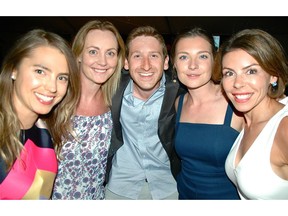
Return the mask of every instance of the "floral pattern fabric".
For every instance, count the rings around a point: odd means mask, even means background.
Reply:
[[[104,185],[103,187],[107,162],[108,149],[110,145],[111,133],[113,124],[112,123],[111,111],[98,116],[74,116],[73,121],[74,129],[77,135],[76,139],[74,138],[65,143],[61,151],[58,168],[58,173],[54,184],[54,188],[52,196],[52,199],[73,200],[97,200],[104,199]]]

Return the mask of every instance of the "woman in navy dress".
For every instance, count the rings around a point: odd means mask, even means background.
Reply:
[[[181,160],[181,168],[180,172],[177,176],[177,186],[179,194],[179,199],[239,199],[236,188],[228,178],[225,172],[224,166],[227,155],[239,132],[242,129],[243,117],[235,114],[232,107],[228,102],[222,91],[221,87],[212,75],[214,61],[214,57],[216,50],[214,43],[213,37],[203,29],[197,27],[178,35],[174,42],[171,52],[174,69],[180,82],[187,87],[188,92],[178,97],[176,101],[177,116],[175,136],[175,145],[176,151]]]

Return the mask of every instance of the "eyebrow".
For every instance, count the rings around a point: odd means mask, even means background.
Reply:
[[[37,67],[39,67],[43,69],[47,70],[51,72],[51,71],[52,70],[47,67],[40,64],[36,64],[32,66]]]
[[[89,49],[94,48],[92,49],[102,50],[97,46],[89,46],[85,49]],[[115,48],[116,47],[112,47],[107,49],[108,51],[113,50],[118,51],[117,47]]]
[[[157,54],[162,55],[162,52],[160,51],[148,51],[148,54]],[[130,50],[129,54],[131,55],[137,53],[135,54],[143,53],[143,52],[139,50],[136,50],[131,52]],[[145,51],[144,53],[146,53]]]
[[[212,55],[212,52],[207,50],[201,50],[196,53],[198,54],[207,54]],[[176,54],[189,54],[189,51],[180,51]]]
[[[255,63],[252,64],[247,66],[242,69],[246,69],[251,67],[254,66],[261,66],[259,64]]]
[[[39,67],[50,72],[52,72],[52,70],[47,67],[40,64],[36,64],[32,66],[37,67]],[[69,72],[60,72],[59,75],[69,75]]]

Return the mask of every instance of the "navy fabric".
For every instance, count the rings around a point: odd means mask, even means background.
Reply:
[[[210,124],[188,123],[179,122],[182,108],[184,94],[180,96],[176,120],[175,148],[177,153],[181,159],[181,170],[177,177],[177,186],[179,194],[179,199],[225,199],[223,200],[239,199],[237,191],[233,184],[226,175],[225,168],[225,160],[239,132],[229,126],[232,118],[233,112],[231,105],[228,105],[225,117],[224,124]]]

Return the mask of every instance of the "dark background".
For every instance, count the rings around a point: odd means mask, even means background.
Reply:
[[[214,35],[220,36],[220,44],[232,34],[240,30],[247,28],[259,28],[268,32],[277,38],[281,42],[287,53],[288,53],[288,16],[243,16],[239,17],[223,16],[208,16],[204,17],[196,16],[185,17],[177,16],[108,16],[93,17],[89,16],[47,16],[43,17],[35,16],[2,16],[0,19],[1,32],[0,37],[0,61],[2,62],[3,57],[10,47],[20,35],[34,28],[42,28],[59,34],[70,42],[81,26],[85,24],[88,21],[93,19],[108,20],[112,22],[117,27],[124,39],[125,39],[128,33],[134,28],[141,25],[151,25],[157,28],[163,35],[168,45],[172,43],[176,34],[183,29],[188,27],[199,26],[208,30]]]

